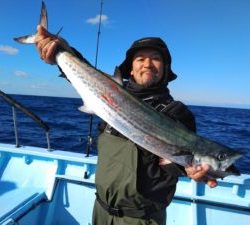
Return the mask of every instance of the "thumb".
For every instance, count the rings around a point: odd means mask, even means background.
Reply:
[[[53,35],[47,31],[48,30],[41,25],[38,25],[37,28],[37,33],[38,35],[47,36],[55,36]]]
[[[159,158],[159,165],[162,166],[173,163],[169,160],[165,158],[166,159],[161,158],[160,160]]]
[[[37,33],[40,35],[44,33],[45,29],[42,25],[37,25]]]
[[[216,187],[218,184],[218,182],[216,180],[212,179],[208,180],[206,181],[208,182],[206,182],[209,187],[212,188]]]

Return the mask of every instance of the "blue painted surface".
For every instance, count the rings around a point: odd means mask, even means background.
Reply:
[[[86,158],[84,154],[61,151],[54,151],[50,152],[43,148],[27,147],[16,148],[11,145],[5,144],[0,144],[0,225],[13,224],[14,220],[20,225],[28,224],[33,225],[52,225],[57,224],[64,225],[90,225],[93,205],[95,197],[95,188],[94,184],[96,163],[97,157],[93,156]],[[239,177],[228,177],[219,182],[219,187],[212,189],[208,188],[206,185],[194,182],[187,178],[180,178],[174,200],[168,208],[168,225],[237,225],[250,225],[250,175],[243,175]]]
[[[15,189],[11,190],[5,189],[0,197],[0,201],[1,205],[0,210],[0,215],[1,221],[5,221],[16,216],[16,215],[21,213],[23,210],[28,209],[32,206],[31,205],[44,199],[45,201],[46,197],[46,196],[43,190],[41,190],[33,188],[17,188],[19,189]],[[0,184],[2,187],[2,181]]]
[[[242,175],[239,177],[233,177],[235,176],[228,177],[223,180],[219,180],[218,187],[212,189],[202,183],[197,183],[187,178],[181,178],[178,184],[174,200],[168,208],[168,225],[183,225],[181,224],[190,225],[237,225],[235,224],[244,225],[250,225],[250,175]]]

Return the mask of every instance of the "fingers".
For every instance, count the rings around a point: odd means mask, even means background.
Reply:
[[[51,40],[47,40],[48,42],[45,41],[40,53],[41,53],[41,58],[48,63],[53,64],[55,63],[55,53],[59,45],[58,41],[53,39]]]
[[[36,46],[41,58],[42,59],[47,63],[51,64],[55,64],[56,63],[55,59],[56,53],[59,48],[62,49],[63,49],[74,54],[73,50],[71,48],[68,44],[64,39],[50,33],[43,27],[43,26],[39,25],[37,27],[37,32],[36,36],[35,41]]]
[[[39,25],[37,27],[37,34],[35,39],[35,43],[41,59],[42,59],[47,63],[51,64],[55,64],[55,53],[58,46],[57,39],[59,39],[55,36],[49,33],[43,26]]]
[[[173,163],[169,160],[167,159],[160,158],[159,161],[159,165],[162,166]]]
[[[217,181],[214,179],[212,179],[208,178],[207,173],[210,168],[209,165],[205,164],[204,165],[194,166],[189,166],[185,168],[188,177],[189,177],[197,182],[206,182],[209,187],[213,188],[217,186]]]
[[[55,62],[55,54],[56,50],[58,47],[58,41],[53,39],[53,38],[48,37],[48,38],[43,39],[36,44],[38,50],[40,54],[40,57],[46,62],[50,64],[54,64]]]
[[[194,180],[197,181],[202,181],[203,179],[206,175],[209,169],[209,166],[207,165],[200,165],[198,166],[189,166],[185,168],[187,175],[188,176]]]
[[[37,28],[37,36],[47,36],[56,37],[56,36],[47,31],[42,25],[38,25]]]
[[[207,185],[211,188],[213,188],[217,186],[218,184],[219,183],[215,180],[212,179],[207,181]]]
[[[37,28],[37,33],[35,41],[37,49],[40,55],[41,59],[42,59],[47,63],[51,64],[55,64],[55,55],[56,51],[60,44],[60,42],[59,38],[51,34],[44,28],[40,25]]]

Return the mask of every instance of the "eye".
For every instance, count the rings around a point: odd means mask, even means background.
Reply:
[[[136,61],[140,62],[144,60],[144,58],[142,57],[136,57],[135,60]]]
[[[160,55],[156,55],[152,57],[152,60],[158,61],[162,61],[162,57]]]
[[[228,156],[224,153],[220,153],[217,155],[217,159],[220,161],[222,161],[226,159],[227,157]]]

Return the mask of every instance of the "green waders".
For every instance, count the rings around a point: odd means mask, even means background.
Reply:
[[[135,144],[128,140],[104,132],[99,136],[98,145],[98,162],[96,174],[96,179],[97,199],[95,203],[93,215],[93,225],[166,225],[166,208],[157,203],[144,198],[137,190],[137,175],[138,151]]]

